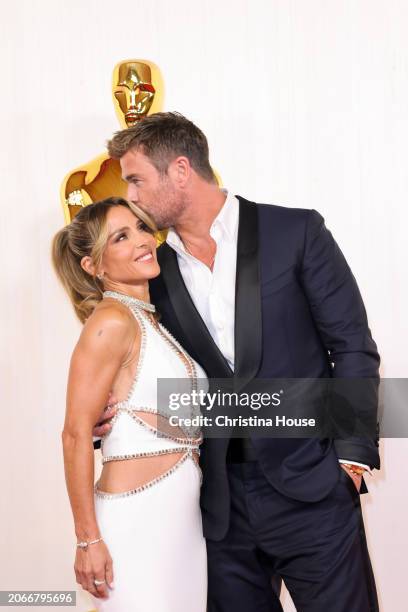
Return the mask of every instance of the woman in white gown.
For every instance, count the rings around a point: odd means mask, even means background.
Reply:
[[[205,376],[204,372],[158,322],[149,299],[148,280],[159,274],[153,223],[141,210],[122,199],[111,198],[84,208],[71,223],[56,235],[53,245],[53,262],[58,275],[68,292],[76,312],[84,326],[72,357],[68,384],[66,417],[63,434],[65,473],[78,542],[75,563],[76,581],[94,596],[97,609],[106,612],[205,612],[206,606],[207,575],[205,541],[203,537],[199,505],[200,475],[198,460],[200,432],[170,426],[166,407],[157,406],[157,378],[183,379],[192,391]],[[94,457],[92,430],[102,413],[110,393],[118,400],[111,430],[102,441],[103,469],[98,483],[94,488]]]

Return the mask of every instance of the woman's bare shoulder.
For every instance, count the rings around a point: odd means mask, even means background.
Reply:
[[[125,354],[130,344],[134,342],[140,332],[139,327],[134,316],[128,308],[119,302],[112,299],[107,299],[100,302],[96,307],[86,322],[81,333],[77,346],[96,350],[107,350],[112,353],[118,351]]]

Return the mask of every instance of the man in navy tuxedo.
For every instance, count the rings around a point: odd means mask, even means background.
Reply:
[[[210,165],[206,137],[196,126],[178,113],[158,113],[115,135],[108,145],[110,156],[120,160],[123,177],[128,183],[128,198],[151,215],[160,228],[170,228],[166,241],[157,252],[162,274],[150,284],[151,299],[161,314],[163,323],[212,378],[234,378],[247,383],[259,378],[368,379],[368,393],[355,409],[375,414],[379,357],[367,323],[365,310],[355,279],[333,237],[316,211],[257,204],[219,188]],[[270,612],[282,609],[272,585],[273,577],[282,577],[299,612],[365,612],[378,610],[376,591],[364,534],[359,494],[366,491],[362,475],[366,469],[379,468],[378,440],[376,436],[334,439],[300,438],[206,439],[200,458],[204,476],[201,499],[204,533],[207,539],[209,576],[208,612]],[[96,433],[104,433],[109,425],[105,424]]]

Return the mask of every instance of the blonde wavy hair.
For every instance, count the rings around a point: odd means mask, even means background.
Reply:
[[[78,213],[71,223],[59,231],[55,236],[52,243],[52,259],[55,272],[68,294],[76,314],[83,324],[103,297],[103,282],[95,276],[89,275],[81,266],[82,257],[90,256],[96,269],[101,263],[108,237],[107,215],[110,209],[119,206],[127,208],[150,229],[153,233],[157,231],[156,225],[150,217],[138,207],[122,198],[116,198],[112,197],[86,206]]]

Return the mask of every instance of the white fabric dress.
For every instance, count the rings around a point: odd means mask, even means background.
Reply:
[[[106,292],[104,296],[116,299],[128,306],[138,321],[142,335],[140,355],[134,382],[126,400],[117,404],[118,411],[112,422],[112,428],[102,440],[103,461],[122,460],[179,452],[183,452],[181,458],[171,469],[136,489],[122,493],[105,493],[95,486],[95,503],[98,526],[113,559],[114,587],[107,600],[93,598],[95,607],[102,612],[205,612],[207,596],[207,566],[205,541],[202,534],[202,524],[199,504],[201,473],[191,452],[198,449],[201,441],[199,430],[184,432],[177,431],[177,436],[160,426],[160,432],[142,417],[149,413],[163,414],[165,423],[169,413],[157,407],[157,378],[179,379],[185,389],[187,382],[192,390],[197,388],[197,382],[205,381],[205,374],[163,327],[154,325],[136,299],[113,292]]]

